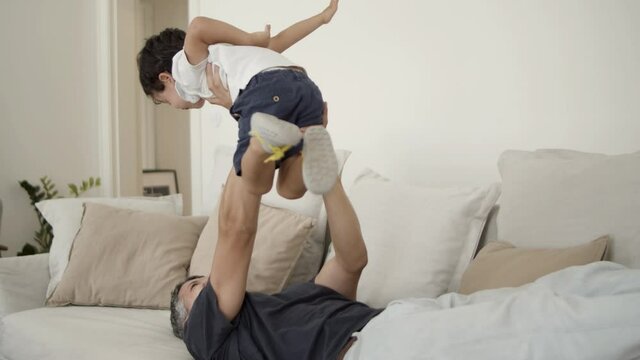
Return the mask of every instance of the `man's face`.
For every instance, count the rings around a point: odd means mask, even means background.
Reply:
[[[208,281],[208,277],[202,277],[193,279],[183,284],[178,293],[178,296],[186,308],[187,312],[190,312],[192,307],[193,303],[199,294],[206,285]]]
[[[199,109],[204,105],[205,101],[204,99],[200,99],[197,103],[192,103],[185,100],[180,97],[177,92],[175,88],[175,81],[170,74],[165,72],[160,74],[160,78],[164,85],[165,86],[163,91],[154,93],[152,97],[155,103],[159,104],[164,103],[168,104],[175,108],[180,109]]]

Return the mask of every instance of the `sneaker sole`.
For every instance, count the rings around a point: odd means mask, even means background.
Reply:
[[[300,130],[296,125],[280,119],[272,115],[257,112],[252,115],[251,120],[251,128],[250,135],[254,136],[258,135],[261,140],[262,145],[266,152],[271,153],[272,151],[270,146],[278,147],[287,145],[294,146],[299,143],[302,138]]]
[[[302,150],[303,160],[303,180],[306,187],[310,192],[317,194],[323,194],[332,189],[336,182],[338,177],[338,164],[334,148],[329,134],[323,126],[314,126],[308,128],[303,135],[304,145]]]

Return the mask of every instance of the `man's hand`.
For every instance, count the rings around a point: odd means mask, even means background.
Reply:
[[[207,82],[209,90],[213,93],[212,97],[205,99],[212,104],[221,106],[227,109],[230,109],[232,105],[232,102],[229,90],[224,87],[220,78],[219,69],[218,65],[214,66],[213,67],[211,63],[207,63],[206,70]]]

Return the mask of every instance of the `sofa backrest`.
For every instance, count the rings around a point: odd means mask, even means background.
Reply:
[[[482,249],[487,242],[493,241],[497,241],[497,220],[498,214],[500,210],[500,205],[495,205],[490,212],[484,227],[483,232],[479,241],[478,246],[476,253]]]

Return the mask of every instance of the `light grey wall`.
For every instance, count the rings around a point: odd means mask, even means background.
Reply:
[[[499,179],[496,164],[499,155],[504,149],[568,148],[585,151],[616,153],[640,150],[640,2],[631,0],[604,1],[596,0],[487,0],[404,0],[391,2],[379,0],[344,0],[333,22],[285,52],[288,57],[305,67],[322,90],[330,110],[329,128],[336,147],[354,150],[347,166],[347,177],[352,169],[367,165],[388,177],[418,184],[455,184],[484,183]],[[328,2],[285,0],[263,2],[252,0],[219,1],[199,1],[201,14],[225,20],[248,31],[257,31],[270,22],[274,34],[286,26],[321,10]],[[223,113],[209,107],[202,111],[202,157],[209,160],[217,143],[231,144],[236,140],[235,124]],[[205,185],[212,167],[203,160],[202,181]],[[203,200],[209,196],[203,187]]]
[[[31,0],[6,2],[0,15],[0,44],[3,54],[0,64],[0,77],[5,85],[0,88],[0,198],[4,200],[5,209],[0,243],[10,246],[7,255],[15,255],[25,242],[30,241],[37,226],[37,220],[26,193],[18,186],[18,181],[24,179],[36,184],[41,176],[47,175],[55,181],[62,195],[67,195],[67,184],[92,176],[99,176],[102,167],[99,163],[106,151],[111,158],[116,184],[109,179],[102,179],[107,185],[86,195],[102,195],[105,188],[112,189],[117,196],[142,195],[141,173],[145,152],[153,152],[154,167],[178,169],[180,190],[184,193],[186,211],[190,213],[190,175],[188,114],[163,107],[150,106],[154,123],[150,150],[141,144],[143,132],[141,117],[145,116],[146,99],[141,93],[135,60],[145,34],[143,7],[140,0],[101,0],[100,4],[94,1],[68,0],[55,1]],[[188,2],[184,0],[143,0],[153,3],[152,25],[186,27]],[[103,135],[104,128],[100,121],[105,106],[109,106],[112,135]],[[98,30],[101,22],[111,27],[111,40]],[[112,73],[103,75],[97,63],[110,63]],[[109,41],[113,47],[107,53],[108,59],[97,59]],[[99,15],[114,10],[114,19],[97,19]],[[105,91],[101,82],[108,81],[115,88]],[[107,92],[114,96],[109,101],[99,97]],[[110,137],[113,144],[100,143]]]
[[[0,47],[2,51],[0,62],[0,152],[0,196],[5,204],[0,242],[10,247],[6,255],[15,255],[25,242],[30,241],[37,226],[37,220],[26,193],[18,186],[18,181],[25,179],[34,184],[45,174],[54,180],[62,194],[67,195],[67,184],[81,179],[99,175],[99,147],[97,113],[96,62],[96,6],[93,1],[77,0],[48,1],[43,0],[3,2],[0,18]]]

